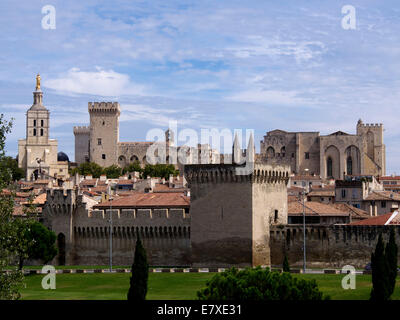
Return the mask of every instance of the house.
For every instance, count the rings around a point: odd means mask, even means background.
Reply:
[[[375,216],[387,213],[388,211],[392,212],[398,210],[400,202],[400,194],[398,193],[387,191],[374,191],[369,193],[367,197],[363,200],[363,207],[365,211],[369,212],[369,216]]]
[[[320,203],[330,204],[335,202],[335,186],[331,186],[331,185],[327,186],[321,185],[322,186],[318,186],[312,187],[311,191],[307,194],[307,201],[322,202]]]
[[[305,211],[305,223],[308,224],[332,225],[333,224],[346,224],[350,223],[351,219],[351,215],[348,210],[337,208],[331,205],[325,204],[318,202],[312,202],[304,201],[304,210],[303,207],[303,203],[299,201],[288,202],[288,224],[303,224],[303,210]]]
[[[400,223],[400,218],[399,211],[396,211],[384,214],[367,219],[358,221],[349,224],[352,225],[375,226],[395,225],[399,225]]]
[[[379,182],[382,184],[385,191],[398,192],[400,192],[400,176],[393,175],[391,176],[385,176],[379,177]]]

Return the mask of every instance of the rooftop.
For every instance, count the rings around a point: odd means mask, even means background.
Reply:
[[[190,197],[185,196],[183,192],[179,193],[172,192],[172,193],[167,192],[165,193],[135,193],[129,196],[125,196],[115,200],[110,201],[96,205],[92,208],[97,209],[102,209],[109,208],[111,204],[113,208],[156,208],[165,207],[163,208],[180,207],[185,208],[190,206]]]
[[[349,216],[349,212],[347,210],[339,209],[331,205],[321,203],[317,202],[304,202],[305,210],[305,214],[309,216]],[[303,215],[303,204],[297,200],[292,202],[288,202],[288,215],[292,216]]]
[[[370,226],[381,225],[379,226],[388,225],[396,225],[400,224],[400,216],[398,211],[381,215],[367,219],[350,223],[350,225],[361,225]]]

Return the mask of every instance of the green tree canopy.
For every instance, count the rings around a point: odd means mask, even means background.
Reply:
[[[134,262],[132,266],[132,275],[130,279],[130,286],[127,297],[129,301],[130,300],[134,301],[141,300],[145,300],[147,292],[148,286],[148,265],[146,252],[139,237],[137,238],[134,257]]]
[[[97,163],[91,162],[86,162],[82,163],[76,168],[71,171],[71,175],[75,175],[76,172],[80,174],[81,175],[87,176],[88,175],[92,175],[93,178],[99,178],[100,176],[103,172],[103,168],[99,165]]]
[[[16,159],[9,156],[4,156],[6,157],[3,157],[1,162],[0,165],[0,169],[1,171],[6,170],[11,174],[10,180],[13,181],[18,181],[26,176],[24,170],[18,167],[18,163]]]
[[[270,300],[323,300],[323,294],[319,290],[315,280],[307,280],[294,278],[288,273],[271,272],[268,268],[264,269],[259,267],[255,268],[247,268],[240,271],[236,268],[232,268],[220,273],[216,274],[211,280],[206,283],[206,287],[197,293],[199,300],[247,300],[251,301]],[[324,298],[329,300],[329,297]]]
[[[112,179],[119,178],[122,174],[122,169],[116,165],[111,165],[111,166],[104,168],[103,173],[104,174],[108,177],[106,178]]]
[[[175,176],[179,174],[179,171],[175,169],[174,165],[170,164],[154,164],[156,165],[147,164],[143,170],[142,175],[143,178],[146,178],[147,176],[154,177],[158,177],[168,179],[170,174],[174,175]]]
[[[377,242],[375,250],[371,256],[372,278],[372,283],[373,287],[371,293],[370,300],[381,301],[390,299],[390,287],[388,275],[388,265],[385,258],[385,245],[382,238],[382,234],[379,234],[378,242]]]
[[[290,268],[288,258],[286,254],[285,254],[282,267],[283,268],[283,272],[290,272]]]
[[[398,248],[395,239],[395,234],[394,227],[391,227],[390,232],[389,241],[386,247],[385,252],[385,261],[387,262],[388,266],[388,290],[390,295],[392,295],[394,291],[396,282],[398,263],[397,265]]]
[[[14,201],[13,196],[9,196],[0,194],[0,299],[18,299],[20,295],[19,291],[23,282],[23,274],[15,268],[11,269],[8,273],[4,272],[12,263],[17,253],[17,249],[21,242],[18,234],[18,230],[15,221],[19,219],[13,219],[12,213],[13,215]],[[0,190],[8,186],[12,180],[12,172],[5,167],[7,160],[5,160],[5,147],[6,135],[11,132],[12,122],[5,119],[3,113],[0,116]]]
[[[141,172],[143,171],[138,160],[134,161],[136,162],[131,163],[123,169],[123,174],[127,173],[128,172]]]

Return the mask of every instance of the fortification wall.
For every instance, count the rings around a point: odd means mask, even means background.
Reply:
[[[190,215],[186,213],[184,209],[119,209],[86,211],[83,206],[79,206],[74,217],[73,230],[73,246],[72,263],[80,265],[103,264],[108,264],[109,260],[110,238],[110,214],[112,210],[113,240],[113,264],[118,265],[130,265],[133,261],[135,244],[138,235],[142,240],[147,253],[149,264],[164,266],[186,266],[190,264]]]
[[[331,267],[340,268],[346,265],[351,265],[357,268],[363,268],[370,260],[371,254],[375,248],[379,233],[382,232],[384,241],[388,241],[389,233],[389,226],[358,226],[338,225],[336,226],[310,226],[306,227],[306,257],[307,267]],[[286,252],[290,265],[299,267],[303,265],[303,230],[302,226],[286,225],[288,226],[272,227],[270,231],[271,261],[271,265],[281,265]],[[395,226],[396,238],[397,244],[400,245],[400,226]]]

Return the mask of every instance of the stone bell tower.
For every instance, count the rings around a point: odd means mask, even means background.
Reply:
[[[31,180],[40,178],[41,174],[53,175],[57,163],[57,150],[58,144],[57,140],[49,139],[50,117],[50,112],[43,104],[43,93],[40,87],[40,75],[38,74],[36,78],[36,87],[33,93],[33,104],[28,110],[26,114],[26,139],[19,139],[18,163],[19,167],[25,169],[26,173],[26,180]]]

